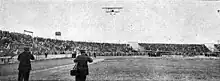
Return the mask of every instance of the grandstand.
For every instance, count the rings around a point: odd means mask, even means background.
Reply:
[[[164,51],[173,51],[184,52],[188,51],[189,52],[209,52],[209,49],[203,44],[153,44],[139,43],[141,46],[145,47],[146,50],[150,50],[157,51],[155,50]]]
[[[191,56],[199,55],[203,55],[204,53],[208,53],[212,52],[209,47],[205,44],[169,44],[149,43],[143,43],[131,42],[128,44],[108,43],[88,42],[73,41],[65,40],[61,40],[46,38],[38,37],[34,37],[32,40],[32,36],[15,32],[3,31],[0,30],[0,37],[1,41],[0,44],[1,44],[0,48],[1,52],[1,56],[15,56],[15,54],[20,52],[14,52],[18,50],[16,49],[22,48],[18,46],[25,45],[32,45],[34,39],[34,45],[32,50],[34,54],[39,53],[37,54],[42,54],[46,53],[51,54],[63,54],[67,52],[65,51],[72,51],[76,49],[82,49],[86,50],[90,52],[97,52],[97,55],[130,55],[127,53],[135,52],[133,51],[140,52],[144,52],[146,53],[141,55],[145,55],[149,53],[149,51],[156,53],[156,52],[160,52],[174,54],[179,54]],[[219,50],[220,49],[220,45],[215,43],[214,47]],[[10,51],[10,54],[5,52],[11,50],[9,49],[14,49]]]
[[[190,56],[201,55],[204,53],[210,52],[210,50],[203,44],[153,44],[139,43],[139,45],[145,48],[145,50],[153,51],[157,52],[155,51],[164,52],[170,52],[170,54],[174,54],[177,55],[175,54],[179,55],[178,54]]]
[[[77,48],[78,49],[82,49],[90,51],[108,52],[127,52],[129,49],[127,44],[123,44],[109,43],[104,43],[88,42],[70,41],[63,40],[59,40],[46,38],[38,37],[34,37],[34,46],[33,50],[35,54],[35,51],[45,52],[49,52],[49,54],[55,54],[60,53],[66,51],[71,51]],[[25,45],[31,45],[33,44],[32,40],[32,36],[19,33],[17,33],[6,31],[0,31],[1,35],[0,37],[1,41],[1,51],[3,51],[3,49],[11,48],[13,46],[12,44],[16,42],[17,43]]]

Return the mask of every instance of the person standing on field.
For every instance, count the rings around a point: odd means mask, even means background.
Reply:
[[[44,52],[45,56],[46,59],[48,55],[48,52]]]
[[[33,56],[29,50],[29,48],[27,47],[25,47],[24,50],[25,51],[20,54],[19,55],[17,59],[20,63],[19,64],[18,71],[19,69],[18,77],[18,81],[29,81],[29,76],[31,68],[31,61],[29,60],[35,60],[34,56]]]
[[[93,62],[93,59],[86,54],[85,50],[80,50],[80,55],[78,55],[74,61],[76,64],[77,62],[77,71],[78,69],[79,74],[75,76],[75,80],[78,81],[86,81],[86,76],[89,75],[88,62],[91,62],[89,63]]]
[[[94,51],[94,56],[96,59],[96,53]]]

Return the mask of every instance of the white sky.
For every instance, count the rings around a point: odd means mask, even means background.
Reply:
[[[70,40],[81,41],[87,40],[88,41],[116,42],[131,41],[137,42],[160,43],[216,43],[220,38],[220,13],[217,13],[217,10],[220,9],[220,1],[209,1],[205,0],[201,1],[195,0],[116,0],[115,2],[112,0],[0,0],[0,29],[12,31],[19,32],[23,33],[23,30],[30,30],[34,32],[34,36],[37,36],[49,38],[55,38],[55,31],[61,31],[62,35],[61,39],[66,39]],[[106,13],[102,8],[108,6],[119,6],[123,7],[119,14],[112,16]],[[115,19],[115,26],[114,23],[114,17]]]

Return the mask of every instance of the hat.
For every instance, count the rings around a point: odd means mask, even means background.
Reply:
[[[28,47],[24,47],[24,51],[29,51],[29,48]]]
[[[80,53],[86,53],[85,50],[80,50]]]

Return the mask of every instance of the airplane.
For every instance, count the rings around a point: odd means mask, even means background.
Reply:
[[[101,9],[106,9],[106,13],[110,13],[112,15],[113,12],[115,16],[115,13],[118,13],[121,12],[116,10],[117,8],[118,10],[123,8],[122,7],[104,7]]]
[[[119,13],[121,11],[109,10],[111,11],[106,11],[106,13],[111,13],[116,12],[114,13]]]

